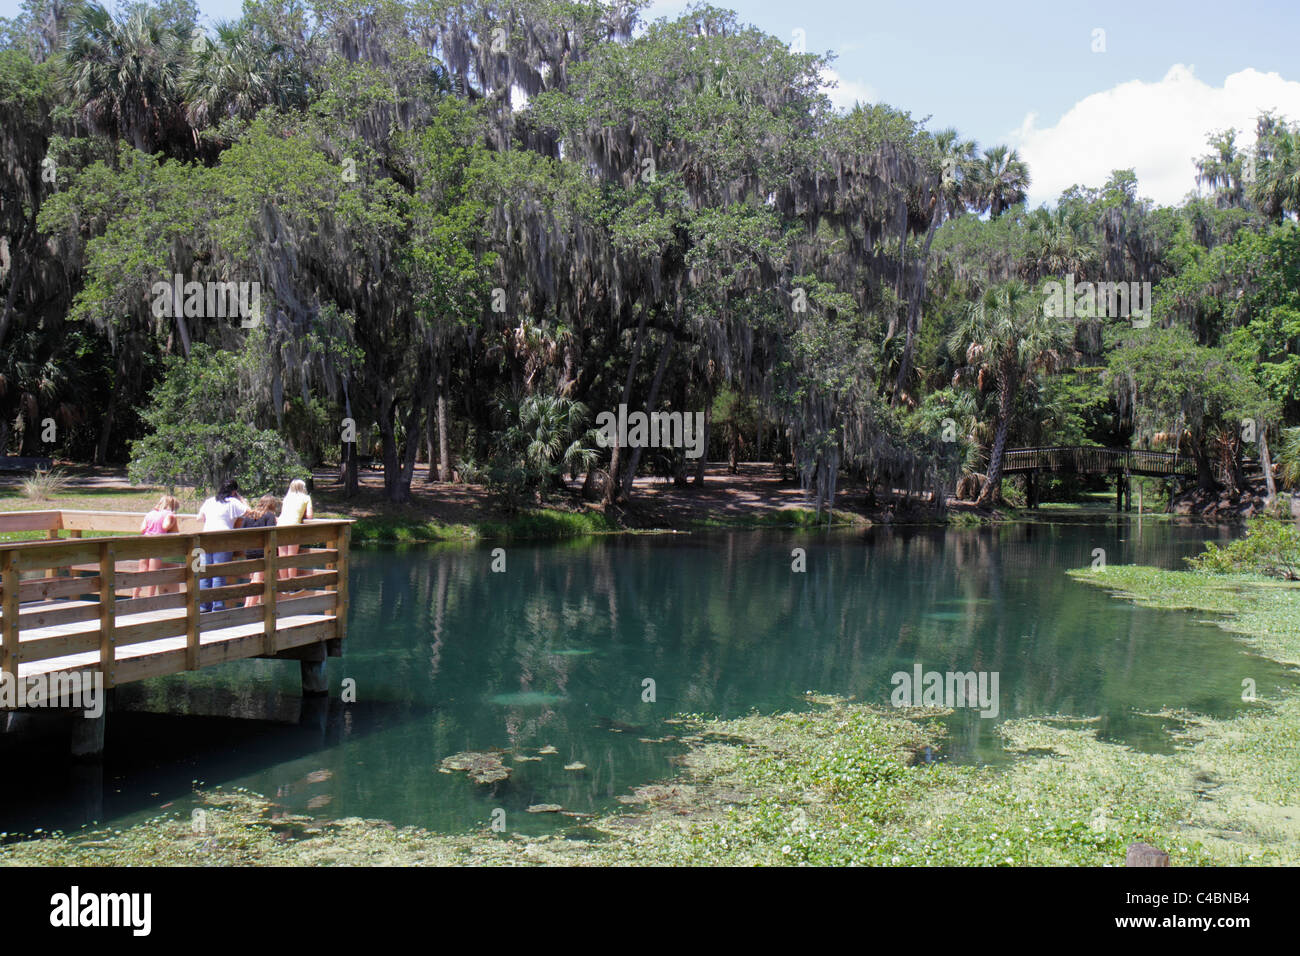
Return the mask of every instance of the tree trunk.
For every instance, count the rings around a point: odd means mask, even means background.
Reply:
[[[674,487],[683,488],[688,487],[687,466],[687,459],[685,455],[685,449],[676,449],[673,453],[673,473]],[[675,404],[682,409],[684,415],[689,414],[688,405],[688,386],[684,376],[679,383],[678,394]]]
[[[103,417],[94,455],[94,464],[98,466],[106,465],[112,432],[115,422],[115,412],[120,384],[126,374],[125,351],[124,343],[119,345],[116,366],[116,370],[110,391],[108,404]]]
[[[181,340],[183,358],[187,360],[191,353],[191,340],[187,324],[184,315],[184,307],[182,299],[176,294],[174,281],[173,283],[173,317],[177,331]]]
[[[1013,405],[1015,386],[1014,373],[1004,369],[999,400],[998,420],[994,442],[990,455],[990,464],[986,483],[976,501],[976,507],[989,507],[999,491],[1003,465],[1003,460]]]
[[[648,314],[646,309],[641,308],[633,352],[625,381],[621,402],[626,406],[629,402],[635,372],[644,343],[645,331]],[[607,506],[615,503],[621,490],[619,477],[620,473],[621,448],[616,439],[611,455],[611,462],[608,481],[606,486],[604,502]]]
[[[381,434],[384,466],[384,482],[386,498],[394,503],[404,501],[401,492],[399,457],[395,430],[395,410],[390,397],[383,397],[380,402],[379,426]]]
[[[30,258],[24,251],[21,244],[16,244],[16,255],[21,256],[21,260],[16,263],[11,262],[10,287],[7,293],[3,308],[0,312],[0,347],[5,342],[14,312],[14,306],[18,289],[21,283],[25,281],[26,273],[30,267]]]
[[[357,442],[341,441],[341,458],[342,464],[340,478],[344,488],[344,496],[349,498],[355,496],[359,490],[359,482],[357,456]],[[350,391],[349,384],[345,379],[344,384],[344,396],[345,418],[350,421],[354,429],[356,425],[350,400]]]
[[[1218,489],[1219,484],[1214,475],[1213,468],[1209,455],[1205,448],[1205,441],[1203,436],[1192,436],[1191,444],[1193,456],[1197,466],[1198,480],[1198,485],[1202,490],[1213,491]]]
[[[419,446],[419,435],[423,410],[420,406],[413,404],[405,417],[404,426],[406,441],[399,479],[399,493],[401,501],[409,500]]]
[[[1261,421],[1259,441],[1261,466],[1264,474],[1266,489],[1266,505],[1271,506],[1276,496],[1276,486],[1272,471],[1272,463],[1266,435],[1267,429],[1266,425]]]
[[[424,438],[426,458],[428,466],[426,480],[426,484],[435,484],[439,479],[436,433],[437,418],[436,409],[436,398],[425,420]]]
[[[704,413],[704,432],[701,457],[697,460],[696,468],[695,485],[704,486],[706,466],[708,460],[709,444],[712,420],[712,396],[711,391],[706,394],[706,403]]]
[[[439,480],[443,482],[450,482],[452,478],[449,450],[449,440],[447,418],[447,402],[445,376],[440,382],[440,387],[436,403],[438,434],[439,465],[438,466]]]
[[[653,378],[646,405],[646,413],[649,417],[653,411],[666,367],[667,362],[674,339],[674,333],[670,331],[661,350],[655,374]],[[623,481],[624,485],[623,492],[624,497],[630,497],[633,490],[634,482],[643,449],[642,447],[636,447],[631,450],[630,460]]]
[[[106,464],[115,417],[115,388],[107,409],[103,417],[94,455],[94,464],[99,467]]]

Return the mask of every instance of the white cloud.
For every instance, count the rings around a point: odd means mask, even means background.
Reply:
[[[878,100],[878,95],[872,87],[860,81],[845,80],[834,69],[826,68],[821,71],[826,82],[821,89],[828,96],[835,107],[846,110],[851,109],[857,101],[867,105]]]
[[[1164,204],[1176,204],[1196,188],[1194,158],[1207,152],[1206,135],[1231,127],[1239,129],[1238,146],[1253,145],[1256,115],[1270,109],[1293,120],[1300,117],[1300,82],[1284,80],[1278,73],[1262,73],[1249,68],[1227,76],[1222,87],[1213,87],[1198,79],[1190,66],[1174,65],[1159,82],[1131,81],[1088,96],[1076,103],[1054,126],[1038,128],[1036,114],[1030,113],[1011,139],[1031,170],[1030,205],[1055,201],[1063,190],[1074,184],[1096,187],[1104,183],[1113,169],[1135,168],[1140,195]]]

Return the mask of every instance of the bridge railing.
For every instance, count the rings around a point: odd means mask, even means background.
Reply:
[[[1046,446],[1040,447],[1008,449],[1004,456],[1003,472],[1007,474],[1036,471],[1090,474],[1132,474],[1156,476],[1193,476],[1197,473],[1195,459],[1177,453],[1140,449],[1120,449],[1097,446]]]
[[[0,672],[18,677],[20,665],[71,657],[65,670],[100,669],[108,686],[241,657],[271,655],[300,645],[344,637],[348,605],[347,578],[350,521],[320,520],[292,526],[200,532],[196,516],[179,516],[181,533],[151,536],[111,534],[124,531],[138,532],[143,514],[51,511],[0,514],[0,531],[46,531],[48,540],[0,544]],[[158,654],[121,653],[122,649],[157,641]],[[199,588],[201,578],[227,580],[222,587]],[[204,644],[203,636],[225,630],[222,641]],[[209,564],[208,556],[230,553],[230,560]],[[84,531],[110,532],[109,537],[81,538]],[[203,612],[200,606],[222,602],[225,607]],[[297,545],[297,554],[279,554],[280,548]],[[249,596],[261,599],[259,604],[243,606]],[[294,569],[294,577],[281,577],[285,569]],[[60,531],[69,532],[70,538],[56,540]],[[257,573],[263,580],[241,582]],[[158,569],[144,569],[157,560]]]

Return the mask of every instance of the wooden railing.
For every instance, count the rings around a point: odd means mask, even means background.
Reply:
[[[1124,474],[1163,477],[1194,477],[1197,473],[1195,459],[1172,452],[1093,446],[1051,446],[1045,447],[1009,449],[1005,452],[1003,474],[1042,472],[1090,474]]]
[[[48,540],[0,544],[0,671],[15,676],[58,670],[100,669],[108,686],[245,657],[270,656],[307,644],[345,637],[350,521],[325,520],[293,526],[200,532],[197,516],[178,516],[181,533],[149,537],[137,534],[144,515],[101,512],[50,511],[0,514],[0,531],[45,531]],[[199,589],[199,579],[226,578],[224,586]],[[199,605],[225,601],[223,609],[202,612]],[[206,556],[231,553],[230,560],[209,564]],[[298,545],[298,554],[279,554],[279,548]],[[82,538],[86,531],[111,533],[107,537]],[[157,570],[142,569],[152,559],[163,565]],[[248,597],[260,597],[260,604],[243,606]],[[137,596],[146,587],[163,592]],[[245,581],[258,572],[263,581]],[[292,568],[296,577],[280,576]],[[262,557],[246,557],[260,549]]]

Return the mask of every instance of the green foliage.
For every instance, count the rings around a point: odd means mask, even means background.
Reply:
[[[1300,427],[1283,430],[1280,443],[1276,456],[1279,477],[1285,487],[1293,489],[1300,489]]]
[[[183,485],[212,490],[226,478],[236,478],[247,497],[282,490],[292,478],[310,478],[310,473],[276,431],[254,426],[249,403],[239,393],[240,356],[197,346],[189,361],[171,359],[143,414],[151,433],[132,444],[129,474],[133,482],[174,488]]]
[[[1300,580],[1300,529],[1293,522],[1264,517],[1253,518],[1245,535],[1223,546],[1207,541],[1205,553],[1185,560],[1193,569],[1218,574],[1243,573],[1256,573],[1289,580]]]
[[[1223,429],[1235,434],[1242,419],[1271,419],[1274,413],[1268,399],[1247,368],[1237,362],[1226,350],[1198,345],[1191,333],[1180,328],[1153,328],[1134,331],[1110,357],[1107,379],[1117,390],[1124,408],[1130,409],[1138,434],[1147,439],[1156,431],[1179,436],[1185,429],[1191,432],[1194,450],[1202,460],[1208,455],[1207,442],[1212,430]]]
[[[512,510],[546,492],[561,487],[564,473],[586,471],[596,462],[595,432],[587,426],[591,415],[585,405],[563,396],[533,394],[516,403],[503,396],[497,406],[507,421],[507,427],[500,433],[490,462],[483,468],[462,464],[462,469],[485,483],[502,498],[507,508]]]
[[[1236,130],[1213,132],[1196,167],[1205,195],[1167,209],[1142,198],[1132,169],[1066,190],[1052,209],[1023,207],[1032,172],[1010,147],[982,145],[882,102],[835,112],[825,92],[829,58],[800,52],[727,10],[702,4],[646,24],[638,2],[522,0],[518,3],[249,2],[239,20],[195,33],[197,10],[189,0],[152,0],[119,8],[30,0],[0,32],[0,145],[11,160],[0,173],[0,230],[13,264],[0,279],[0,441],[30,448],[31,423],[55,416],[68,454],[110,456],[147,427],[138,414],[166,356],[251,347],[237,321],[154,314],[149,291],[162,278],[260,282],[265,315],[257,365],[244,366],[242,421],[276,429],[309,462],[339,447],[338,422],[348,417],[394,461],[409,462],[437,407],[449,416],[450,454],[485,465],[514,499],[553,485],[553,465],[530,460],[491,396],[557,393],[596,409],[647,398],[657,346],[669,343],[659,392],[672,407],[714,408],[718,436],[740,455],[763,427],[793,457],[819,511],[845,471],[921,491],[942,492],[958,467],[981,468],[994,443],[1121,443],[1190,427],[1199,458],[1236,417],[1261,418],[1269,434],[1300,423],[1300,242],[1295,224],[1297,127],[1265,113],[1249,148]],[[975,333],[968,321],[988,291],[1069,275],[1080,281],[1151,281],[1157,327],[1138,337],[1114,317],[1078,323],[1071,342],[1029,319]],[[1069,363],[1112,369],[1111,386],[1055,373]],[[386,494],[396,502],[410,495],[410,471],[386,469]],[[639,464],[681,475],[677,462],[647,454]],[[935,438],[945,417],[958,422],[959,442]],[[754,406],[732,415],[729,396],[744,395]]]

